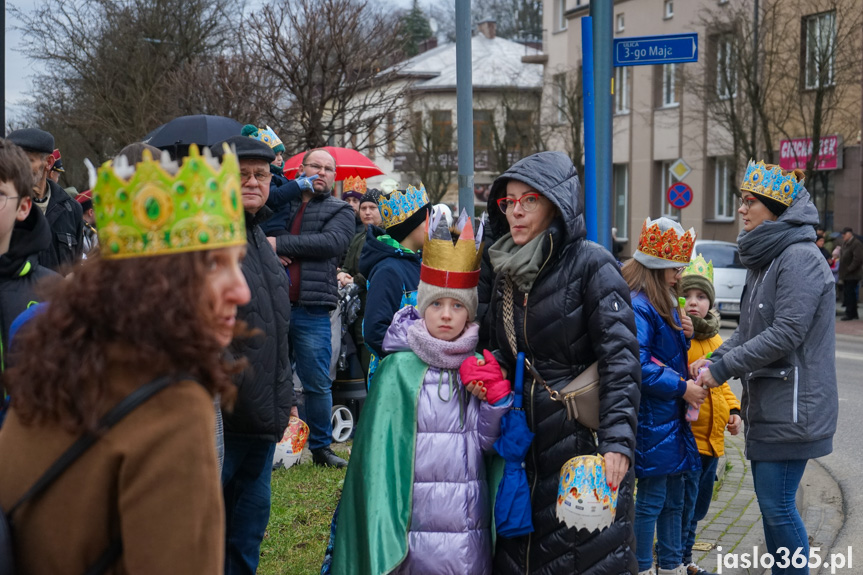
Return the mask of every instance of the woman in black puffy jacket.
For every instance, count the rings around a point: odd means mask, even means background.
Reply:
[[[488,319],[491,330],[491,345],[503,366],[512,373],[515,355],[508,340],[504,306],[504,285],[509,277],[513,283],[513,329],[517,351],[524,351],[551,388],[559,391],[592,363],[599,361],[600,385],[600,426],[596,433],[569,418],[563,404],[552,400],[546,388],[525,376],[524,403],[528,424],[535,435],[525,463],[531,493],[533,534],[511,539],[497,537],[494,573],[610,575],[638,572],[634,554],[633,517],[633,461],[641,374],[635,325],[628,288],[612,255],[598,244],[587,241],[580,184],[572,161],[562,152],[541,152],[517,162],[493,183],[488,204],[492,231],[499,240],[488,250],[495,277]],[[574,530],[556,518],[556,508],[560,468],[573,456],[604,454],[611,485],[620,487],[614,524],[599,533]]]

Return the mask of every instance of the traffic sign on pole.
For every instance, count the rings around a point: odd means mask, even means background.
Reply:
[[[681,182],[670,185],[667,191],[667,199],[670,205],[678,209],[682,209],[690,205],[693,199],[693,192],[690,186]]]
[[[698,62],[698,33],[679,34],[622,38],[614,39],[614,67],[693,62]]]

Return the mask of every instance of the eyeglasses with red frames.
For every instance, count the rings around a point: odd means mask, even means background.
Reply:
[[[514,199],[505,197],[497,200],[497,203],[501,211],[505,214],[514,209],[516,204],[520,204],[522,209],[526,212],[532,212],[538,208],[540,200],[540,194],[535,192],[530,192],[523,194],[520,198]]]

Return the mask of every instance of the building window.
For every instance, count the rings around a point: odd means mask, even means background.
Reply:
[[[567,19],[565,14],[567,7],[567,0],[556,0],[555,3],[557,14],[557,29],[560,31],[567,29]]]
[[[629,67],[615,67],[614,90],[614,114],[624,114],[629,113]]]
[[[533,113],[529,110],[508,110],[505,129],[505,144],[507,152],[510,152],[510,160],[515,161],[532,153],[533,131]]]
[[[674,14],[673,5],[673,0],[664,0],[664,19],[668,19],[672,18]]]
[[[714,164],[714,219],[734,219],[736,206],[735,197],[735,186],[736,178],[734,172],[734,162],[732,158],[716,158]]]
[[[491,150],[493,143],[493,112],[490,110],[485,110],[473,109],[474,136],[474,145],[476,151]]]
[[[669,187],[678,181],[676,177],[671,170],[674,161],[668,160],[660,163],[660,215],[680,221],[680,210],[672,206],[667,199],[667,191]]]
[[[616,229],[616,239],[624,241],[628,239],[628,190],[629,185],[628,176],[628,164],[613,164],[613,225]]]
[[[716,84],[717,96],[721,99],[736,98],[736,79],[737,74],[736,65],[736,60],[734,48],[734,36],[729,34],[718,37],[716,47]]]
[[[625,28],[625,20],[623,12],[616,15],[616,31],[619,32],[623,32]]]
[[[835,47],[836,35],[835,12],[832,11],[804,18],[805,42],[805,85],[807,89],[814,89],[834,85]]]
[[[386,121],[387,149],[387,157],[392,158],[395,154],[396,150],[395,133],[395,113],[388,113]]]
[[[446,150],[450,149],[453,136],[452,115],[452,111],[448,110],[433,110],[431,113],[431,135],[433,140],[439,149]]]
[[[678,106],[678,101],[676,87],[676,64],[664,64],[662,67],[662,101],[663,107]]]

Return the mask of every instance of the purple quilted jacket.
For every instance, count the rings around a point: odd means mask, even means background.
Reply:
[[[466,393],[458,377],[458,365],[471,354],[478,335],[478,327],[472,323],[459,339],[448,344],[432,338],[422,326],[422,337],[408,336],[408,328],[420,320],[415,308],[408,306],[397,312],[384,340],[384,348],[387,353],[411,350],[429,364],[418,400],[418,413],[413,500],[407,557],[394,572],[400,574],[464,574],[483,575],[492,573],[491,510],[484,458],[500,434],[500,419],[511,405],[511,396],[495,407]],[[457,353],[458,344],[467,351]]]

